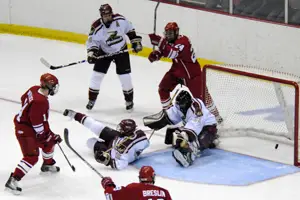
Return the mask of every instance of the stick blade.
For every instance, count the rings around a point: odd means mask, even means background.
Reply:
[[[68,147],[70,147],[69,138],[69,131],[66,127],[64,130],[64,139]]]
[[[51,66],[49,62],[47,61],[42,57],[40,58],[40,62],[46,66],[46,67],[51,68]]]

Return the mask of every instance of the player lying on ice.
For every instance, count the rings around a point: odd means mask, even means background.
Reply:
[[[118,170],[126,168],[128,164],[138,159],[143,150],[149,146],[149,141],[145,134],[142,130],[138,129],[136,124],[134,120],[130,119],[125,119],[120,122],[117,127],[117,130],[108,127],[96,120],[81,113],[68,109],[64,110],[64,115],[69,117],[82,124],[87,128],[91,130],[98,138],[90,138],[87,142],[88,147],[93,150],[96,161],[105,165],[110,166],[114,169],[118,169]]]
[[[176,97],[175,101],[176,103],[169,108],[151,116],[144,117],[144,125],[152,129],[158,130],[168,125],[175,125],[181,122],[183,123],[183,127],[169,128],[167,129],[165,139],[165,144],[171,144],[175,149],[173,152],[173,157],[181,166],[186,167],[191,166],[196,157],[200,156],[201,152],[205,149],[210,148],[214,148],[217,137],[218,139],[217,130],[217,122],[215,116],[209,112],[209,111],[201,100],[197,98],[193,98],[189,92],[185,90],[181,90]]]
[[[154,199],[161,200],[170,200],[172,199],[167,189],[162,188],[154,185],[155,181],[155,173],[154,169],[150,166],[144,166],[140,169],[139,174],[139,183],[132,183],[124,187],[124,186],[120,187],[116,187],[115,183],[113,181],[110,177],[104,177],[101,182],[103,187],[105,190],[105,195],[107,200],[126,200],[124,199],[133,200],[149,200],[151,199],[156,200]]]

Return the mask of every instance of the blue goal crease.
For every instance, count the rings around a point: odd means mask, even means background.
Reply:
[[[198,158],[194,161],[193,165],[187,168],[183,168],[179,166],[172,156],[172,148],[162,150],[142,155],[140,159],[133,163],[134,166],[139,168],[145,165],[151,165],[155,170],[157,175],[163,177],[182,181],[206,184],[226,185],[239,186],[243,186],[252,184],[285,175],[298,172],[300,171],[300,169],[294,166],[261,159],[249,156],[217,149],[208,149],[204,151],[200,158]]]

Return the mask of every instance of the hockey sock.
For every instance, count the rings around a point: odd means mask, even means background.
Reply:
[[[53,160],[54,150],[54,146],[50,148],[48,148],[42,149],[42,155],[44,162],[44,164],[49,165],[51,165],[56,162]]]
[[[132,89],[128,91],[123,91],[125,101],[128,102],[132,102],[133,100],[133,89]]]
[[[27,156],[29,157],[24,157],[20,162],[15,169],[14,174],[13,172],[13,177],[15,177],[18,181],[22,179],[30,170],[37,162],[38,161],[38,157],[36,156],[30,156],[32,157]]]
[[[97,97],[99,93],[99,90],[96,90],[89,88],[89,100],[92,101],[96,101]]]

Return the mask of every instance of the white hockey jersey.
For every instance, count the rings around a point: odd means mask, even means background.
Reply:
[[[185,129],[192,130],[195,134],[199,135],[201,132],[204,126],[209,125],[217,124],[215,116],[209,111],[201,100],[197,98],[193,98],[193,102],[191,107],[187,110],[186,117],[175,104],[170,108],[167,111],[167,115],[174,125],[183,122],[184,127],[182,128]]]
[[[114,159],[115,168],[119,170],[126,168],[130,163],[138,159],[141,153],[148,147],[149,147],[149,141],[146,136],[144,132],[140,130],[136,130],[133,136],[129,137],[119,137],[114,140],[112,146],[111,154],[111,159]]]
[[[122,16],[117,14],[113,16],[113,21],[109,27],[108,29],[101,21],[101,19],[99,19],[93,23],[86,45],[87,47],[87,51],[91,50],[92,49],[101,49],[106,53],[111,54],[109,53],[114,53],[124,49],[127,44],[126,41],[126,34],[132,31],[134,31],[134,28],[131,23]]]

